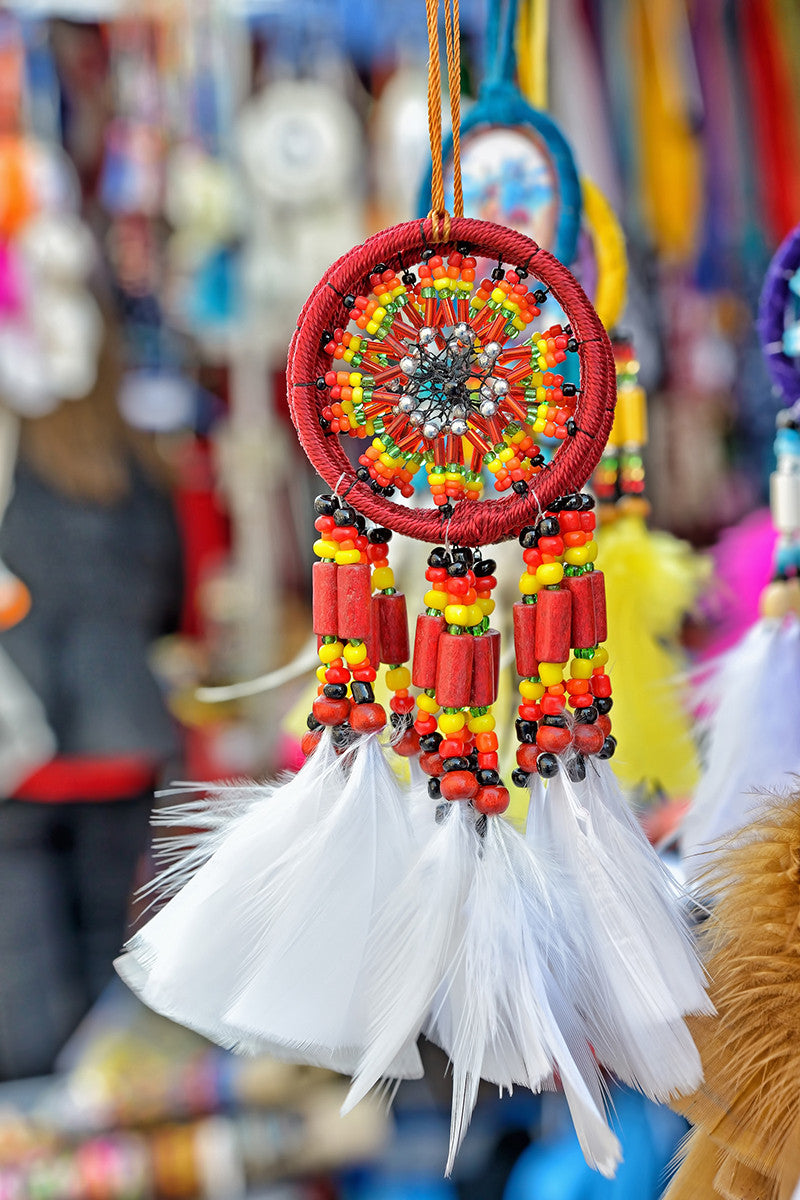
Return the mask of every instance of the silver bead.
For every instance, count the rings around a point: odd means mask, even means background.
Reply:
[[[421,346],[426,346],[436,338],[436,331],[430,327],[422,327],[419,332],[418,339]]]
[[[409,413],[413,411],[416,407],[417,402],[414,396],[406,394],[400,398],[398,406],[401,412]]]
[[[491,385],[495,395],[500,396],[505,395],[509,389],[508,380],[502,378],[491,379]]]
[[[451,407],[450,414],[451,418],[464,418],[467,412],[466,407],[462,404],[456,404]]]
[[[492,417],[497,411],[497,405],[495,401],[490,399],[486,399],[481,402],[479,412],[486,417]]]
[[[484,348],[484,352],[490,359],[496,359],[499,355],[501,351],[501,346],[496,342],[489,342]]]
[[[440,431],[440,426],[438,422],[432,421],[425,422],[423,429],[423,436],[427,439],[431,440],[437,437]]]
[[[463,436],[467,431],[468,426],[466,421],[461,418],[457,418],[452,421],[450,427],[452,434],[459,436]]]
[[[413,357],[410,355],[406,355],[401,358],[399,364],[402,371],[407,375],[413,374],[419,362],[419,356],[417,351]]]
[[[423,413],[415,409],[409,416],[409,422],[412,426],[419,427],[424,423],[425,417]]]

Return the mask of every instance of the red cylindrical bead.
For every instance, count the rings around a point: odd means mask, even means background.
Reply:
[[[535,639],[535,655],[539,662],[563,663],[569,659],[570,649],[572,598],[570,591],[565,588],[545,588],[538,594]]]
[[[605,642],[608,633],[604,576],[602,571],[595,570],[589,574],[594,598],[594,606],[596,637],[596,643]]]
[[[495,698],[499,689],[500,673],[501,649],[501,636],[499,630],[489,629],[484,636],[490,638],[491,642],[494,665],[495,687]]]
[[[406,662],[409,657],[409,640],[405,596],[399,592],[394,594],[380,594],[375,597],[379,620],[380,648],[380,661],[386,664],[398,665]]]
[[[494,646],[495,642],[499,645],[500,635],[497,630],[491,630],[486,633],[473,639],[472,679],[469,703],[471,707],[490,706],[496,701],[499,681],[499,673],[497,667],[498,656],[495,652]]]
[[[438,648],[439,639],[445,627],[444,617],[425,614],[421,614],[417,617],[413,658],[412,675],[413,686],[432,690],[436,685]]]
[[[591,575],[565,576],[564,583],[572,597],[571,630],[571,645],[577,649],[593,647],[597,642],[595,619],[595,606]]]
[[[523,677],[534,676],[538,674],[538,660],[535,653],[536,605],[519,602],[513,605],[513,617],[514,639],[517,673]]]
[[[368,637],[366,638],[367,656],[369,663],[374,667],[381,663],[380,650],[380,637],[378,597],[373,595],[370,605],[370,629]]]
[[[368,564],[354,563],[339,566],[337,584],[338,636],[344,639],[353,639],[368,640],[371,632],[371,572]]]
[[[459,708],[468,706],[470,702],[474,646],[476,639],[467,634],[456,635],[444,632],[439,636],[436,672],[436,700],[443,707]]]
[[[333,562],[315,562],[312,569],[313,619],[313,630],[317,635],[336,636],[338,630],[337,573],[340,568]]]

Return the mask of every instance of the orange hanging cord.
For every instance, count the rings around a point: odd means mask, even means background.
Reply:
[[[432,227],[432,240],[448,242],[450,234],[450,216],[445,207],[442,143],[440,47],[439,42],[439,0],[426,0],[426,10],[429,46],[428,85],[428,119],[432,162],[431,209],[429,215]],[[454,195],[453,209],[456,217],[463,217],[463,201],[460,153],[460,97],[461,75],[460,22],[459,0],[444,0],[446,55],[453,139]]]

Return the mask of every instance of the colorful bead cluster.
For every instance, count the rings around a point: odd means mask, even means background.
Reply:
[[[429,776],[429,793],[433,799],[469,801],[480,815],[498,814],[506,810],[510,799],[498,772],[498,743],[492,706],[496,702],[500,663],[500,634],[488,626],[495,604],[490,594],[496,585],[495,562],[467,549],[437,547],[430,553],[425,577],[431,586],[424,598],[426,609],[417,619],[412,676],[414,685],[422,689],[417,698],[417,718],[413,726],[420,739],[420,766]]]
[[[594,474],[593,487],[598,499],[604,508],[616,505],[621,508],[634,510],[647,508],[643,498],[645,487],[645,473],[642,453],[648,437],[646,394],[638,381],[639,365],[630,343],[625,340],[615,340],[614,347],[617,381],[617,400],[614,423],[600,462]]]
[[[379,731],[387,724],[384,707],[375,702],[373,685],[380,662],[388,663],[387,682],[394,693],[390,704],[392,724],[399,729],[398,753],[414,754],[419,749],[409,715],[415,703],[409,693],[410,673],[404,665],[409,656],[405,597],[394,589],[394,575],[388,564],[388,546],[392,531],[377,526],[367,533],[365,519],[335,495],[317,496],[315,527],[320,535],[313,548],[319,560],[313,567],[314,630],[319,640],[318,692],[308,721],[309,732],[302,741],[305,754],[311,753],[318,742],[322,726],[333,726],[336,748],[344,750],[355,734]]]
[[[327,395],[320,417],[324,429],[372,440],[359,459],[358,476],[380,493],[410,495],[414,476],[424,464],[434,502],[439,506],[463,499],[479,499],[484,465],[493,476],[496,490],[524,493],[545,462],[535,438],[566,439],[573,430],[578,388],[554,370],[578,349],[569,326],[555,325],[541,332],[528,333],[548,293],[525,283],[526,270],[497,268],[475,287],[475,259],[456,251],[446,258],[426,251],[416,274],[379,266],[370,278],[371,295],[344,297],[354,328],[338,329],[326,336],[325,349],[332,359],[332,369],[316,383]]]
[[[558,770],[557,755],[565,753],[568,770],[574,779],[584,778],[586,756],[611,757],[616,745],[610,731],[611,683],[605,669],[609,654],[601,644],[607,636],[603,575],[593,567],[596,557],[594,500],[589,495],[575,494],[560,499],[535,527],[526,527],[519,536],[526,568],[518,582],[523,601],[514,605],[514,633],[520,697],[516,730],[520,741],[513,781],[523,787],[534,770],[549,778]]]

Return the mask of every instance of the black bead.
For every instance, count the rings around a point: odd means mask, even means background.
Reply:
[[[505,273],[503,266],[499,265],[493,269],[491,273],[491,278],[496,281],[504,279]]]
[[[405,271],[401,277],[401,282],[408,288],[415,287],[417,280],[413,272],[409,271]]]
[[[359,466],[355,472],[357,478],[362,482],[367,482],[370,480],[370,476],[368,468],[364,466]]]
[[[446,773],[452,771],[464,771],[469,770],[470,766],[469,760],[467,756],[456,756],[445,759],[443,762],[443,768]]]
[[[439,568],[446,567],[448,562],[448,557],[444,548],[437,546],[432,549],[428,556],[427,562],[429,567]]]
[[[327,698],[336,700],[345,698],[347,694],[347,686],[344,684],[325,684],[323,692]]]
[[[514,268],[519,280],[522,280],[528,277],[529,273],[527,268],[521,266]]]
[[[325,434],[330,433],[332,427],[331,422],[321,416],[318,418],[320,427]]]
[[[495,560],[489,559],[478,559],[473,565],[472,570],[477,577],[487,577],[493,575],[496,569],[496,564]]]
[[[537,529],[531,526],[526,526],[521,531],[518,539],[521,546],[525,549],[534,548],[537,541]]]
[[[528,744],[532,744],[536,741],[537,723],[534,721],[524,720],[518,718],[515,723],[515,727],[518,740],[522,743]]]
[[[438,511],[441,518],[446,520],[453,516],[455,510],[452,504],[449,502],[440,507]]]
[[[574,397],[577,393],[578,390],[575,384],[571,383],[564,383],[561,389],[563,397]]]
[[[435,822],[438,826],[443,822],[450,806],[446,802],[437,806],[435,810]]]
[[[361,513],[356,512],[355,518],[353,523],[359,534],[364,534],[366,530],[366,520]]]
[[[315,382],[315,387],[320,391],[325,389],[327,385],[324,377],[318,377]]]
[[[543,466],[545,462],[544,456],[540,453],[538,453],[530,459],[533,466]]]
[[[607,715],[610,711],[613,705],[613,701],[611,697],[605,698],[595,698],[594,705],[600,715]]]
[[[547,298],[547,291],[541,288],[539,288],[534,291],[533,296],[535,302],[539,305],[545,302]]]
[[[469,568],[466,562],[461,559],[457,559],[448,565],[448,575],[451,577],[461,577],[466,576]]]
[[[548,504],[549,510],[553,512],[557,512],[561,511],[564,506],[562,498],[556,498]]]
[[[458,559],[466,563],[471,565],[473,560],[473,551],[468,547],[457,546],[452,548],[451,552],[454,559]]]
[[[468,756],[469,769],[473,774],[479,769],[478,750],[473,749]]]
[[[470,247],[468,243],[462,242],[458,242],[456,248],[459,254],[460,254],[464,257],[470,256]]]
[[[329,494],[321,494],[316,497],[314,501],[314,509],[319,515],[328,516],[333,515],[338,507],[339,503],[337,498]]]
[[[372,274],[381,274],[387,270],[387,265],[384,263],[378,263],[373,269]]]
[[[313,731],[317,729],[322,727],[322,723],[315,717],[313,713],[309,713],[307,720],[307,726],[309,730]]]
[[[608,759],[614,756],[617,745],[616,739],[610,735],[605,739],[601,748],[597,755],[598,758],[603,759]]]
[[[556,518],[548,517],[544,517],[538,524],[536,532],[539,538],[544,537],[554,537],[559,535],[560,529],[559,523]]]
[[[431,799],[439,799],[441,796],[441,789],[439,779],[432,776],[428,778],[427,784],[428,794]]]
[[[475,772],[477,781],[480,786],[495,786],[500,784],[500,775],[495,769],[480,769]]]
[[[345,748],[351,744],[355,736],[350,724],[346,722],[332,728],[332,740],[335,747],[340,748]]]
[[[593,703],[583,708],[575,709],[575,720],[577,724],[592,724],[596,721],[599,714],[596,700]]]
[[[524,480],[515,480],[512,484],[512,489],[516,494],[523,495],[528,493],[528,483]]]
[[[351,294],[347,294],[343,299],[343,304],[345,308],[349,310],[352,309],[355,303],[355,296]]]
[[[539,774],[544,778],[552,778],[558,773],[558,761],[555,755],[551,753],[543,753],[538,756],[537,763],[537,769]]]
[[[551,715],[546,715],[541,718],[541,724],[544,725],[554,727],[563,728],[567,726],[567,721],[565,716],[558,714],[553,714]]]
[[[561,506],[564,511],[581,511],[583,507],[583,503],[580,493],[573,493],[562,498],[561,502]]]
[[[323,346],[331,340],[333,336],[333,331],[327,329],[322,332],[321,337],[321,343]]]
[[[581,493],[581,505],[582,511],[592,511],[596,506],[596,502],[594,497],[589,493]]]
[[[382,544],[386,544],[392,539],[392,530],[383,527],[377,526],[369,531],[368,535],[368,540],[372,545]]]
[[[434,255],[435,251],[431,248],[427,247],[420,256],[421,262],[427,263]]]
[[[518,767],[512,771],[511,778],[515,786],[522,788],[529,786],[530,778],[529,773]]]
[[[580,754],[576,754],[568,760],[566,766],[568,777],[574,782],[579,782],[586,778],[586,765],[584,757]]]
[[[436,752],[442,740],[442,734],[435,732],[424,736],[420,740],[420,749],[424,752]]]
[[[387,497],[390,497],[394,495],[396,490],[394,486],[387,486],[382,489],[382,494]]]
[[[353,526],[357,515],[356,510],[351,506],[347,504],[342,504],[334,514],[334,521],[336,525],[340,527],[345,526]]]
[[[406,730],[411,728],[414,723],[414,717],[412,713],[399,713],[391,712],[390,719],[393,729],[397,730],[401,729]]]
[[[578,426],[573,418],[568,418],[566,425],[566,429],[568,436],[573,437],[575,436],[578,430]]]
[[[351,692],[354,702],[357,704],[374,702],[374,692],[371,683],[364,681],[354,680],[351,684]]]
[[[578,341],[574,338],[569,338],[567,345],[567,349],[573,352],[578,350]]]

